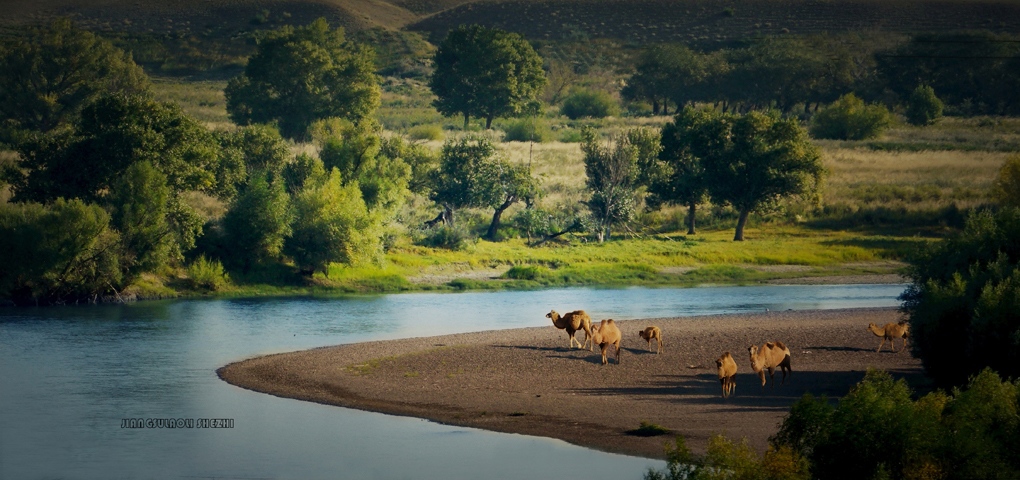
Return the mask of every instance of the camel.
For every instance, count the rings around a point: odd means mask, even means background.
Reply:
[[[601,321],[599,325],[592,328],[592,334],[593,344],[599,344],[601,351],[603,365],[608,364],[607,353],[607,347],[613,344],[616,348],[616,354],[617,364],[620,364],[620,359],[622,335],[614,320],[610,319],[606,319]]]
[[[903,338],[903,344],[901,350],[905,349],[909,336],[909,325],[905,320],[898,323],[887,323],[884,327],[880,328],[874,323],[869,323],[868,330],[877,336],[882,337],[882,341],[879,346],[876,352],[880,352],[886,341],[890,343],[893,353],[896,353],[894,339],[899,338]]]
[[[566,330],[570,341],[568,348],[572,348],[575,342],[578,344],[578,348],[582,348],[590,343],[591,337],[591,318],[585,311],[579,310],[567,313],[561,317],[554,309],[545,316],[551,319],[556,328]],[[575,333],[580,330],[584,330],[586,335],[584,344],[576,340]],[[593,351],[593,345],[588,347],[589,351]]]
[[[763,392],[766,382],[765,371],[767,370],[772,380],[772,388],[774,388],[774,370],[779,367],[783,373],[782,384],[785,384],[787,374],[792,372],[790,365],[790,350],[781,342],[778,341],[774,342],[767,342],[760,348],[754,345],[749,347],[750,361],[752,370],[757,374],[761,380]]]
[[[650,326],[642,331],[638,332],[639,337],[646,340],[648,344],[648,348],[649,352],[652,348],[650,347],[652,339],[658,340],[658,349],[656,353],[661,353],[663,346],[662,336],[660,328],[656,326]]]
[[[715,362],[718,368],[718,374],[722,387],[722,397],[726,398],[732,394],[735,389],[735,378],[737,366],[730,352],[728,350]]]

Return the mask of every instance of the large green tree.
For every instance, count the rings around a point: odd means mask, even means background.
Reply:
[[[650,204],[668,204],[686,206],[688,210],[688,235],[696,234],[696,221],[697,206],[708,198],[708,186],[701,158],[692,151],[691,146],[700,140],[695,137],[706,134],[698,127],[703,125],[706,119],[702,117],[713,115],[707,111],[688,108],[678,113],[675,119],[663,127],[661,134],[661,149],[657,161],[648,167]]]
[[[0,296],[23,305],[92,301],[114,289],[121,279],[117,261],[118,234],[109,228],[110,216],[99,206],[86,204],[82,201],[58,199],[49,205],[34,203],[12,203],[0,205],[0,271]]]
[[[149,85],[146,75],[133,61],[130,55],[116,48],[109,42],[89,32],[75,28],[69,19],[60,19],[45,27],[33,29],[27,34],[0,43],[0,123],[7,123],[7,128],[46,132],[68,123],[76,116],[83,106],[101,95],[116,92],[134,94],[147,92]]]
[[[289,206],[290,199],[286,193],[282,181],[269,183],[265,175],[253,175],[232,203],[222,220],[227,248],[231,260],[246,273],[255,265],[279,258],[286,238],[290,235],[292,215]]]
[[[685,142],[689,153],[700,159],[713,201],[720,204],[731,204],[739,213],[734,241],[742,241],[745,226],[750,213],[765,210],[776,205],[782,197],[809,193],[820,181],[823,170],[819,150],[810,143],[805,131],[792,119],[782,119],[775,113],[751,112],[745,115],[732,115],[707,112],[699,113],[689,106],[674,119],[675,128],[688,131]]]
[[[636,211],[639,170],[638,166],[639,150],[626,135],[604,146],[594,128],[586,127],[582,132],[583,140],[581,147],[584,156],[586,183],[590,196],[586,203],[591,213],[596,236],[599,242],[610,240],[612,228],[631,221]]]
[[[428,84],[437,98],[433,103],[440,113],[448,116],[464,115],[466,129],[472,116],[484,118],[486,122],[486,129],[491,128],[492,119],[519,115],[536,104],[536,100],[546,83],[542,60],[527,41],[520,35],[476,25],[453,28],[439,46],[435,56],[435,70]]]
[[[328,266],[332,261],[351,265],[375,262],[380,256],[382,251],[380,238],[379,215],[373,215],[368,209],[364,201],[357,180],[343,184],[339,171],[334,169],[321,184],[307,186],[293,200],[295,219],[292,226],[292,233],[284,242],[284,252],[291,257],[300,268],[306,272],[321,271],[328,274]]]
[[[80,117],[75,123],[72,131],[40,136],[19,146],[22,174],[12,181],[16,201],[49,202],[59,197],[97,201],[109,192],[113,184],[132,164],[145,161],[150,163],[166,176],[167,183],[175,194],[191,190],[214,192],[218,189],[216,174],[218,167],[220,148],[212,134],[201,124],[188,116],[175,104],[157,102],[143,97],[116,95],[101,96],[82,109]]]
[[[337,168],[343,186],[357,182],[368,209],[373,211],[383,213],[388,216],[401,206],[408,193],[408,185],[411,175],[411,169],[400,156],[389,150],[385,154],[382,149],[381,128],[376,122],[367,120],[356,125],[349,122],[340,122],[334,136],[324,139],[319,155],[327,172]]]
[[[321,18],[304,27],[286,26],[267,34],[259,40],[256,52],[249,60],[243,74],[231,80],[225,90],[228,114],[235,123],[245,125],[256,123],[277,123],[282,136],[293,139],[306,139],[310,125],[317,120],[332,117],[340,117],[357,122],[370,116],[380,103],[380,90],[375,70],[373,50],[346,39],[342,28],[330,28],[327,22]]]
[[[694,51],[683,45],[675,44],[664,44],[647,48],[639,57],[635,72],[628,80],[621,93],[624,98],[630,100],[647,101],[651,104],[653,115],[663,114],[669,114],[669,104],[680,106],[696,100],[707,100],[707,83],[722,67],[719,57],[702,54]]]

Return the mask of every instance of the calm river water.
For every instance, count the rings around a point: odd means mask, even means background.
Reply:
[[[544,313],[584,308],[595,318],[647,318],[772,310],[896,306],[904,285],[719,287],[680,289],[563,289],[538,291],[268,299],[194,300],[83,307],[0,309],[0,479],[216,478],[221,479],[528,479],[640,479],[647,467],[662,468],[664,462],[598,452],[543,438],[495,433],[284,399],[243,390],[220,381],[214,371],[226,363],[259,355],[345,343],[497,329],[548,325]],[[122,428],[123,419],[231,419],[233,428]],[[489,323],[494,315],[479,312],[499,312],[497,324]]]

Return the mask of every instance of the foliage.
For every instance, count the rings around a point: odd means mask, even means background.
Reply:
[[[117,261],[117,233],[109,229],[109,215],[97,205],[89,205],[79,200],[56,199],[50,206],[34,203],[0,204],[0,266],[0,296],[8,298],[20,305],[96,301],[97,297],[113,290],[120,282],[120,273]]]
[[[321,18],[304,27],[285,26],[270,32],[260,39],[255,54],[250,57],[243,74],[231,80],[226,88],[227,110],[234,122],[241,125],[256,123],[276,123],[284,137],[292,139],[307,139],[309,125],[316,120],[329,117],[338,117],[357,122],[370,116],[380,104],[380,91],[375,73],[374,54],[371,49],[346,39],[342,28],[331,29],[325,19]]]
[[[181,257],[181,249],[169,222],[171,192],[166,183],[166,177],[146,160],[131,165],[115,185],[109,197],[112,224],[121,234],[121,252],[120,265],[129,280],[144,271],[152,271]],[[189,246],[193,245],[196,231],[189,231]]]
[[[408,137],[412,140],[440,141],[445,137],[441,126],[433,124],[423,124],[421,125],[416,125],[408,130]]]
[[[412,192],[422,194],[427,193],[430,187],[430,178],[438,163],[438,154],[424,144],[407,142],[399,137],[393,136],[381,139],[380,155],[389,159],[400,160],[410,168],[410,175],[407,182],[408,189]]]
[[[165,175],[170,189],[176,193],[191,190],[214,192],[218,190],[216,174],[219,162],[219,147],[213,136],[201,124],[187,116],[176,105],[156,102],[142,97],[110,95],[101,97],[83,108],[72,132],[38,136],[32,141],[23,143],[19,149],[22,160],[20,165],[26,173],[14,181],[15,200],[47,202],[59,197],[96,201],[109,191],[113,183],[134,163],[147,161]]]
[[[586,183],[590,196],[586,203],[591,213],[594,230],[599,243],[610,239],[612,228],[628,223],[634,217],[637,201],[636,196],[639,149],[625,136],[614,141],[615,145],[602,146],[594,129],[587,126],[583,132],[585,139],[581,146],[584,155]]]
[[[217,260],[209,260],[203,255],[197,258],[189,265],[186,270],[188,278],[194,288],[199,288],[211,291],[216,291],[224,289],[230,283],[230,279],[221,262]]]
[[[1017,73],[1020,66],[1020,49],[1015,36],[986,32],[947,32],[918,34],[907,43],[876,55],[878,71],[884,86],[902,98],[908,98],[919,84],[926,84],[932,87],[946,104],[962,114],[1014,115],[1020,112],[1020,77]]]
[[[812,135],[817,138],[848,140],[862,140],[878,137],[892,122],[891,115],[885,107],[877,104],[867,105],[852,93],[841,97],[835,102],[815,115],[812,119],[811,130]]]
[[[673,446],[666,442],[667,467],[665,471],[648,470],[644,476],[645,480],[806,480],[810,478],[807,461],[789,448],[784,447],[768,449],[762,457],[744,441],[736,443],[720,435],[710,437],[706,454],[701,457],[696,456],[690,451],[682,437],[676,437]]]
[[[16,38],[0,44],[0,124],[11,121],[17,128],[32,131],[47,132],[72,122],[82,107],[100,96],[112,93],[139,94],[148,92],[149,82],[142,69],[133,62],[131,56],[90,32],[75,28],[69,19],[60,19],[45,27],[32,29],[26,37]]]
[[[614,98],[608,93],[600,90],[574,89],[564,99],[560,110],[562,114],[573,120],[584,118],[603,118],[619,114],[619,108]]]
[[[941,119],[944,106],[943,102],[936,96],[933,88],[926,85],[919,85],[910,95],[907,101],[906,116],[908,122],[913,125],[922,126],[933,125]]]
[[[1009,377],[1020,377],[1020,255],[1020,208],[1007,208],[995,214],[983,210],[972,215],[959,235],[919,252],[911,261],[909,272],[912,284],[903,295],[903,309],[909,316],[911,328],[911,342],[915,355],[920,357],[927,374],[942,386],[960,385],[970,376],[988,366]]]
[[[519,142],[532,142],[543,143],[552,140],[552,133],[548,126],[542,121],[534,117],[530,117],[508,123],[504,128],[504,142],[518,141]]]
[[[483,162],[478,173],[477,193],[481,206],[493,209],[493,215],[485,237],[494,242],[498,239],[498,231],[501,225],[501,216],[511,206],[521,201],[529,204],[538,196],[539,186],[537,179],[531,176],[530,171],[526,165],[515,165],[502,156],[496,156],[491,161]]]
[[[623,98],[633,101],[647,101],[652,104],[652,115],[663,114],[669,114],[669,104],[681,106],[686,103],[701,100],[708,100],[707,83],[714,74],[718,74],[721,67],[714,57],[697,53],[683,45],[673,44],[661,44],[647,48],[638,58],[634,73],[628,80],[621,92]]]
[[[486,119],[486,129],[491,128],[493,118],[515,116],[535,109],[537,97],[546,83],[542,60],[527,41],[521,35],[471,24],[451,30],[439,46],[434,58],[435,70],[428,84],[437,98],[433,104],[439,112],[447,116],[464,115],[466,129],[471,115]]]
[[[273,127],[266,125],[250,125],[239,128],[234,132],[220,134],[220,141],[222,148],[226,151],[234,151],[223,155],[235,155],[242,160],[243,168],[242,179],[251,176],[263,175],[273,181],[280,175],[290,156],[289,148],[279,132]]]
[[[401,205],[408,192],[407,186],[412,172],[410,167],[398,156],[391,157],[381,154],[380,126],[372,121],[364,121],[357,125],[344,121],[336,137],[326,138],[319,155],[327,171],[338,170],[342,185],[357,183],[362,193],[363,198],[369,210],[391,213]],[[390,151],[386,153],[403,153]]]
[[[1010,207],[1020,207],[1020,154],[1009,156],[1000,169],[994,184],[993,196],[997,199],[1000,204]]]
[[[470,235],[463,226],[449,225],[444,224],[431,229],[419,243],[425,246],[457,251],[458,250],[463,250],[468,246]]]
[[[629,435],[645,437],[666,435],[672,432],[668,429],[656,424],[645,421],[641,421],[638,428],[624,432]]]
[[[446,217],[444,223],[451,226],[456,224],[454,214],[457,209],[482,205],[482,191],[484,184],[481,175],[484,165],[493,161],[497,153],[495,145],[485,137],[470,136],[455,140],[449,140],[442,146],[438,169],[432,171],[430,199],[444,208]]]
[[[704,133],[697,127],[708,121],[709,112],[686,109],[677,114],[677,118],[663,127],[661,134],[661,151],[656,161],[645,167],[643,175],[650,194],[649,205],[653,207],[665,204],[680,205],[688,207],[688,236],[696,233],[695,223],[697,206],[708,199],[708,186],[702,159],[693,152],[691,148],[698,141],[695,137]]]
[[[674,118],[675,129],[686,131],[685,144],[690,154],[700,159],[710,195],[715,203],[732,205],[739,213],[734,240],[743,241],[743,231],[749,214],[773,208],[781,198],[809,193],[819,184],[823,169],[818,149],[810,143],[804,130],[793,119],[780,119],[778,115],[753,112],[743,115],[732,115],[701,112],[688,107]]]
[[[326,172],[322,161],[317,157],[304,153],[298,155],[290,162],[285,165],[282,172],[282,176],[285,186],[286,192],[292,196],[303,190],[306,186],[320,183],[326,179]]]
[[[1018,415],[1019,383],[1004,382],[992,370],[986,369],[970,380],[968,389],[954,389],[951,396],[937,391],[915,400],[903,379],[895,382],[887,372],[871,371],[834,407],[824,398],[817,399],[807,395],[796,403],[771,442],[775,448],[788,448],[809,459],[813,478],[928,478],[951,479],[987,478],[1014,478],[1020,471],[1020,458],[1016,454],[1020,440],[1020,421]]]
[[[344,183],[338,170],[333,169],[326,180],[320,185],[308,187],[296,196],[293,201],[295,216],[292,235],[286,240],[284,250],[302,270],[307,272],[318,271],[328,273],[327,267],[332,262],[354,265],[377,262],[381,254],[380,232],[378,217],[371,214],[362,197],[357,181]]]
[[[291,233],[291,214],[289,208],[289,199],[281,182],[270,183],[265,176],[257,175],[252,177],[234,200],[222,220],[229,261],[240,267],[244,273],[248,273],[253,266],[279,258],[285,240]]]

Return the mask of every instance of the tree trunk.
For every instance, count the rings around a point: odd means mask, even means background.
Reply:
[[[445,215],[444,221],[450,228],[454,227],[454,212],[453,208],[448,205],[444,205]]]
[[[514,203],[516,199],[511,196],[501,205],[495,209],[491,222],[486,235],[486,238],[491,241],[496,241],[496,237],[501,220],[502,213]]]
[[[745,239],[743,234],[745,225],[749,214],[749,210],[741,210],[738,221],[734,238],[734,241],[742,241]]]
[[[494,117],[494,116],[490,114],[486,118],[486,122],[485,129],[487,130],[491,129],[491,125],[493,121]]]
[[[652,102],[653,115],[658,115],[660,110],[660,108],[659,104],[657,100],[653,99]]]
[[[470,115],[466,112],[464,112],[464,125],[463,130],[468,130],[469,126],[469,121]]]
[[[696,234],[695,221],[696,213],[696,209],[697,203],[693,202],[689,204],[688,221],[688,229],[687,234],[692,235]]]

